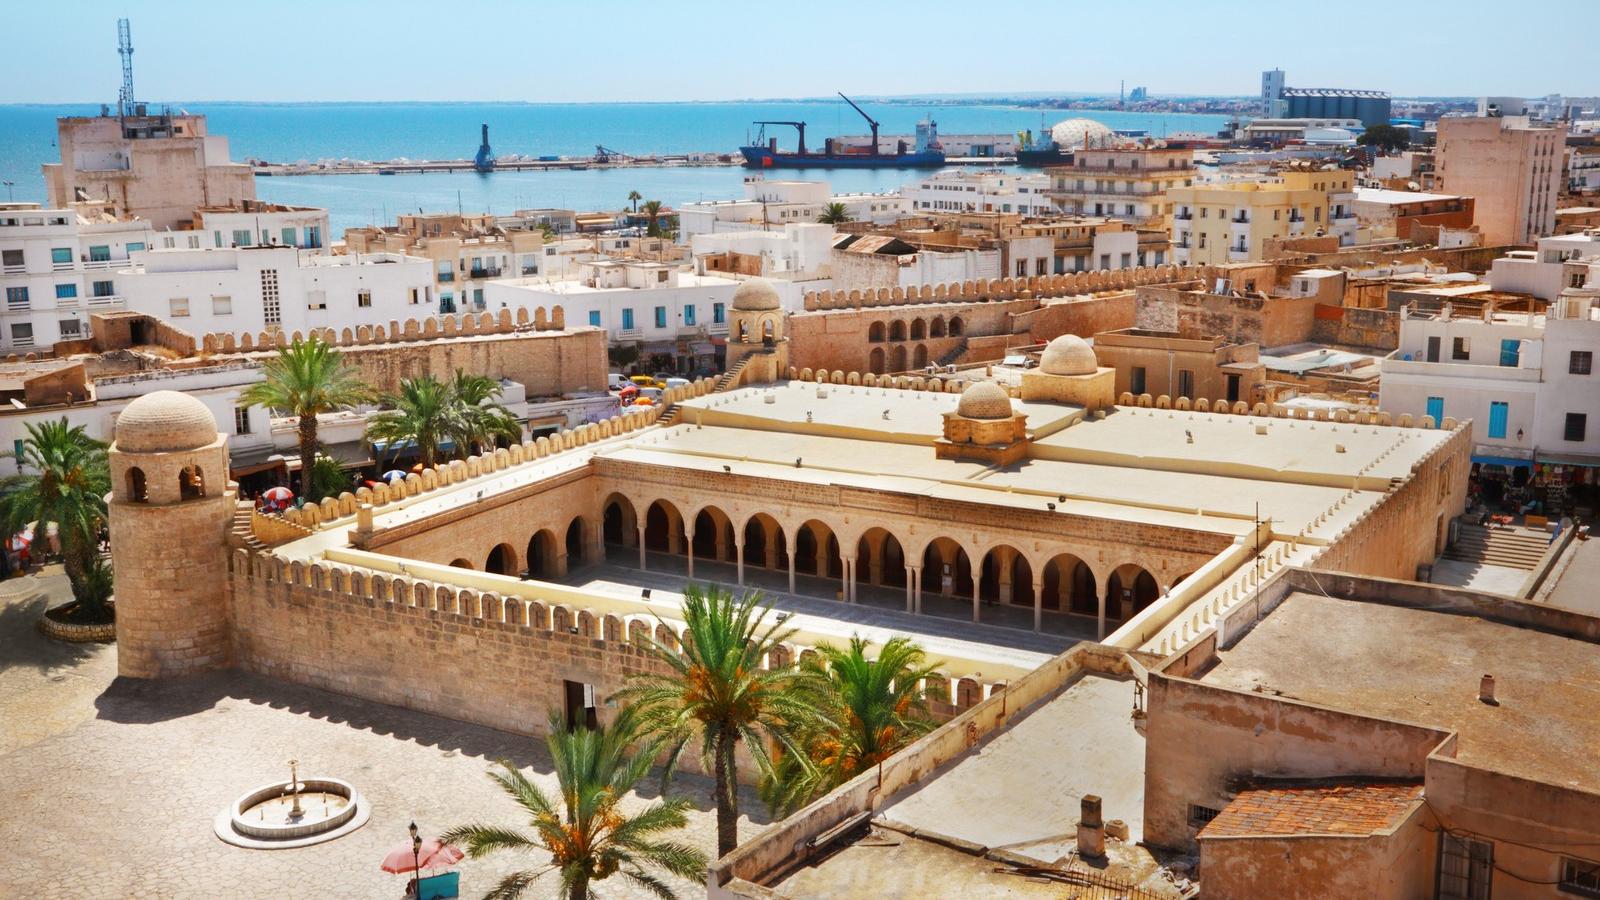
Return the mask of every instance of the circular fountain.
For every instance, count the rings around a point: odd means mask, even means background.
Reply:
[[[287,781],[268,784],[246,793],[215,817],[214,829],[219,838],[231,844],[254,849],[285,849],[305,846],[335,839],[361,827],[369,819],[370,810],[364,797],[345,781],[327,777],[300,778],[297,773],[297,761],[290,760],[291,778]]]

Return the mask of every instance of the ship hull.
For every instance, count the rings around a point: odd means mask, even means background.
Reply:
[[[774,152],[765,147],[749,146],[740,148],[747,168],[760,169],[783,168],[937,168],[946,165],[943,151],[929,151],[899,154],[833,154],[803,154]]]
[[[1017,165],[1025,167],[1039,167],[1065,165],[1071,165],[1074,156],[1071,152],[1052,147],[1048,149],[1018,149],[1016,154]]]

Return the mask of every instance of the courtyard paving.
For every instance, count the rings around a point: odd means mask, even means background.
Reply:
[[[494,760],[504,758],[525,769],[546,789],[556,785],[548,755],[535,739],[233,672],[171,681],[143,682],[116,678],[114,646],[58,644],[39,635],[33,623],[46,604],[62,603],[67,588],[58,570],[0,583],[0,841],[9,857],[0,868],[0,897],[67,898],[399,897],[405,877],[382,873],[377,866],[387,849],[407,839],[406,825],[414,819],[426,834],[473,820],[518,827],[525,821],[486,776]],[[351,781],[372,803],[370,823],[337,841],[295,850],[251,851],[225,844],[212,833],[212,817],[246,790],[287,777],[286,760],[298,756],[302,775],[330,775]],[[678,837],[712,853],[716,835],[708,780],[685,774],[674,780],[673,791],[694,801],[690,824]],[[505,872],[542,866],[544,858],[501,855],[461,863],[463,897],[481,897]],[[741,837],[748,838],[766,822],[760,803],[748,789],[741,795]],[[615,876],[597,888],[603,897],[649,896]],[[637,809],[655,797],[655,779],[629,801]],[[680,897],[703,895],[703,886],[675,880]],[[530,897],[556,896],[553,880],[528,892]],[[397,660],[393,677],[406,677],[403,663]]]

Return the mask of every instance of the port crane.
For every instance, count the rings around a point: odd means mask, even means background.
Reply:
[[[630,155],[597,144],[593,162],[604,164],[616,161],[625,161],[631,159]]]
[[[806,152],[805,131],[807,124],[803,121],[758,120],[752,123],[761,127],[755,140],[756,144],[765,143],[765,125],[782,125],[794,127],[798,132],[798,144],[797,153],[803,156]]]
[[[848,97],[841,92],[837,94],[867,121],[871,131],[870,153],[876,155],[879,151],[879,143],[878,143],[880,123],[871,117]]]

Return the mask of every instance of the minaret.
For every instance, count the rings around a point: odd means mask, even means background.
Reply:
[[[732,370],[742,358],[750,357],[740,383],[767,383],[779,381],[787,371],[789,364],[789,350],[786,332],[786,315],[776,288],[765,278],[751,278],[741,283],[735,290],[731,302],[725,364],[728,370]]]
[[[230,643],[226,590],[227,568],[226,536],[234,498],[228,490],[228,456],[225,436],[218,432],[213,414],[198,399],[176,391],[158,391],[133,400],[117,419],[109,457],[112,492],[109,499],[109,523],[114,577],[119,675],[140,678],[176,676],[228,666]]]

